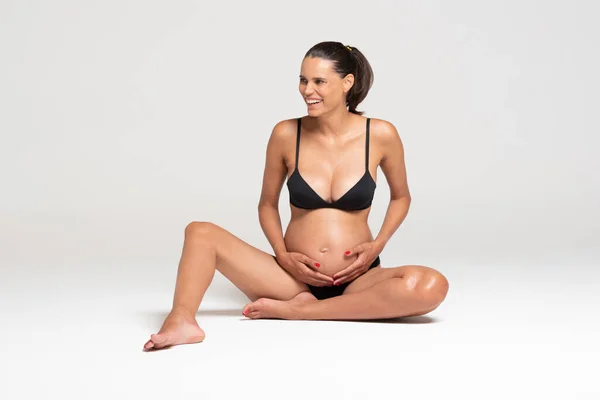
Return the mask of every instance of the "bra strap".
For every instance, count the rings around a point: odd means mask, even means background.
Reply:
[[[366,127],[366,168],[367,172],[369,168],[369,152],[370,132],[370,118],[367,118]]]
[[[301,118],[298,118],[297,121],[297,132],[296,151],[296,155],[295,168],[298,169],[299,149],[300,142],[301,122]]]

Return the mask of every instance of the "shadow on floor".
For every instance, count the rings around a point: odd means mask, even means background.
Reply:
[[[436,323],[440,320],[424,315],[420,315],[422,316],[417,316],[397,318],[386,319],[376,320],[357,320],[359,321],[352,320],[347,322],[371,323],[381,323],[404,324],[423,324]]]
[[[418,316],[397,318],[374,320],[338,320],[335,322],[371,323],[398,324],[426,324],[439,322],[440,321],[427,315]],[[256,321],[258,320],[247,319],[241,314],[241,308],[229,309],[201,309],[196,314],[197,317],[208,316],[238,317],[242,320],[249,321]],[[146,321],[155,325],[158,324],[162,324],[168,314],[168,311],[158,311],[154,312],[140,313],[139,316],[145,317]]]

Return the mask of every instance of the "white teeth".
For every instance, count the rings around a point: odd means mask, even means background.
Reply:
[[[321,102],[321,100],[310,100],[306,102],[311,105],[316,104]]]

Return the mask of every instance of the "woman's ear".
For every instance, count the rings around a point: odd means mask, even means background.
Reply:
[[[343,79],[343,83],[344,93],[347,94],[353,86],[354,84],[354,75],[352,74],[347,74]]]

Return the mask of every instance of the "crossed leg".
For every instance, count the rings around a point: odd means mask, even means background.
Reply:
[[[431,268],[420,266],[406,266],[394,268],[374,268],[352,282],[341,296],[319,301],[310,293],[306,284],[298,281],[278,265],[271,255],[248,244],[226,230],[210,222],[192,222],[185,228],[185,238],[177,275],[175,291],[172,309],[158,333],[151,336],[144,346],[145,351],[180,344],[201,342],[206,335],[198,325],[195,316],[204,295],[213,279],[215,270],[219,271],[247,296],[252,302],[244,308],[244,314],[250,318],[320,319],[373,319],[420,315],[430,312],[444,300],[448,289],[448,282],[442,274]]]
[[[340,296],[318,301],[288,302],[263,298],[249,304],[244,309],[244,314],[251,318],[311,319],[344,320],[386,319],[421,315],[426,314],[436,309],[444,300],[449,288],[448,280],[437,270],[425,266],[413,265],[407,265],[393,268],[373,268],[352,282]]]

